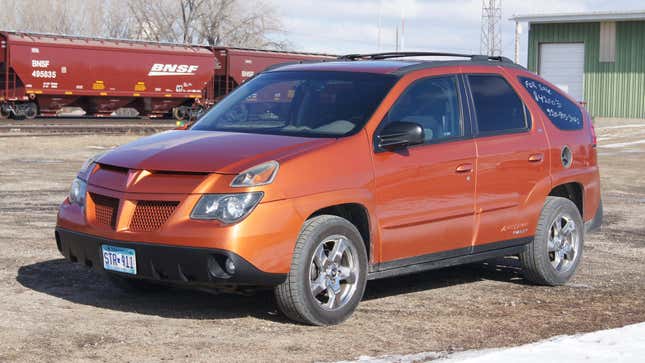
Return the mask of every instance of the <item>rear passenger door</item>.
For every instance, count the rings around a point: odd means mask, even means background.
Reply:
[[[477,74],[464,75],[469,92],[473,131],[477,153],[476,168],[476,189],[475,204],[477,229],[474,240],[474,253],[521,244],[534,234],[536,221],[533,217],[536,208],[541,209],[541,205],[531,204],[531,193],[542,183],[548,183],[547,142],[544,130],[538,122],[534,122],[529,111],[514,88],[520,85],[508,80],[500,73]]]

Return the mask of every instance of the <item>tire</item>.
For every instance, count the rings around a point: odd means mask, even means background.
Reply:
[[[172,109],[172,116],[174,119],[178,121],[182,121],[187,119],[187,108],[184,106],[180,106]]]
[[[547,197],[539,219],[534,241],[527,246],[524,252],[519,255],[523,266],[525,278],[536,284],[552,286],[564,285],[573,275],[582,258],[584,241],[584,225],[579,211],[575,204],[568,199],[559,197]]]
[[[38,115],[38,107],[36,103],[32,102],[31,102],[29,103],[28,103],[26,108],[24,112],[24,116],[28,119],[35,119]]]
[[[145,280],[133,278],[124,277],[113,273],[106,273],[112,285],[126,292],[133,293],[140,293],[142,292],[147,293],[156,292],[162,290],[163,286],[149,282]]]
[[[9,118],[9,113],[7,110],[5,105],[1,104],[0,105],[0,120],[4,120]]]
[[[320,215],[306,221],[296,242],[290,271],[285,282],[275,288],[275,295],[278,307],[283,314],[290,319],[302,323],[321,326],[341,323],[351,315],[361,300],[365,289],[368,262],[366,249],[362,238],[356,227],[345,219],[331,215]]]

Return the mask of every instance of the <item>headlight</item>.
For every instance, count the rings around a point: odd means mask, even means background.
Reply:
[[[194,208],[191,214],[191,218],[196,219],[218,220],[224,223],[229,224],[238,222],[245,218],[257,205],[263,196],[263,192],[249,192],[251,193],[228,194],[207,194],[202,196]]]
[[[76,178],[73,182],[70,189],[69,198],[70,203],[80,205],[78,206],[85,207],[85,198],[87,189],[87,185],[85,181],[81,180],[80,178]]]
[[[94,167],[95,163],[101,156],[105,154],[105,152],[102,152],[86,160],[81,167],[81,168],[78,173],[78,177],[86,181],[87,181],[88,174],[91,172]]]
[[[279,168],[279,163],[276,161],[270,161],[255,166],[242,172],[235,177],[231,183],[230,187],[251,187],[265,185],[272,183],[276,175]]]

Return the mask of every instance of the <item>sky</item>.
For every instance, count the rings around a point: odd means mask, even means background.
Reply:
[[[322,1],[304,0],[268,0],[269,4],[274,5],[283,25],[284,33],[276,36],[288,40],[291,50],[340,54],[391,51],[395,50],[396,26],[400,26],[402,16],[406,19],[402,51],[434,51],[479,53],[480,45],[482,0],[326,0]],[[502,53],[512,59],[514,54],[514,22],[508,19],[515,15],[567,12],[645,10],[645,0],[502,0]],[[528,28],[525,23],[522,28],[520,50],[520,63],[526,64],[526,53]],[[381,48],[378,47],[379,12],[381,20]]]

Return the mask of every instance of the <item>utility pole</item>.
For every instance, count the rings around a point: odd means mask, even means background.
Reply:
[[[379,1],[378,21],[377,40],[377,51],[380,52],[382,48],[381,47],[381,38],[382,18],[382,0]]]
[[[395,39],[395,51],[398,52],[400,50],[399,45],[399,27],[397,24],[396,28]]]
[[[400,50],[402,51],[404,50],[405,28],[405,8],[402,8],[401,11],[401,24],[400,43]]]
[[[482,0],[482,16],[481,27],[480,52],[485,55],[494,56],[501,56],[502,50],[501,20],[502,16],[501,5],[501,0]]]
[[[514,61],[515,63],[519,63],[519,55],[520,39],[521,27],[520,23],[516,20],[515,24],[515,28],[514,49]]]

